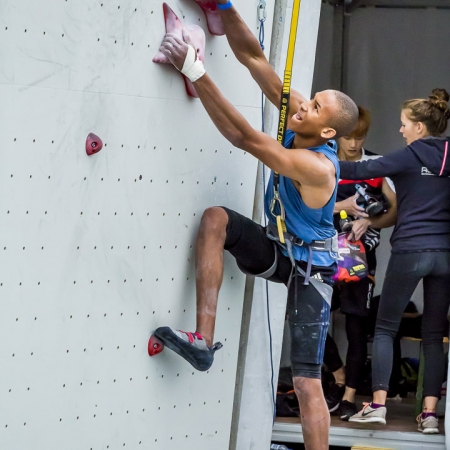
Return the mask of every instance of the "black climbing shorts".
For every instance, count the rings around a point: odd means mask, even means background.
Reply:
[[[328,303],[312,284],[304,285],[304,277],[298,272],[292,279],[288,291],[287,314],[290,328],[291,340],[291,363],[294,376],[310,378],[321,378],[321,367],[326,337],[329,325],[330,307]],[[288,284],[292,268],[291,260],[281,252],[280,247],[266,236],[265,228],[242,215],[225,207],[222,207],[228,215],[228,222],[226,232],[225,249],[231,253],[235,258],[239,268],[247,275],[260,276],[274,282]],[[312,266],[311,277],[315,277],[327,284],[332,285],[332,276],[337,268],[334,264],[328,267]],[[298,265],[306,272],[306,262],[301,261]],[[272,273],[269,277],[264,276],[268,272]],[[276,268],[273,267],[276,262]]]

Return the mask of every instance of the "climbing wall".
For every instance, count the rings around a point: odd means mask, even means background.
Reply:
[[[230,257],[226,256],[224,281],[219,303],[216,336],[224,345],[210,371],[202,374],[168,350],[150,359],[147,353],[147,339],[156,327],[166,325],[192,330],[195,326],[194,240],[203,209],[211,205],[224,205],[251,216],[257,161],[224,140],[209,120],[199,100],[187,97],[182,79],[172,67],[151,63],[164,34],[162,2],[154,0],[0,0],[0,361],[0,446],[1,450],[200,449],[228,449],[239,334],[245,280]],[[206,32],[206,68],[221,90],[256,128],[260,122],[260,92],[251,78],[233,57],[225,38],[209,35],[202,10],[191,0],[168,1],[182,22],[199,24]],[[235,4],[256,34],[256,3],[237,0]],[[85,154],[85,139],[91,131],[103,139],[104,148],[92,157]]]

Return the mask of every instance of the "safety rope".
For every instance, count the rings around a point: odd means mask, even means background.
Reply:
[[[294,0],[290,29],[287,54],[283,83],[277,137],[278,142],[283,144],[285,132],[285,123],[286,123],[289,104],[291,80],[292,71],[298,20],[299,16],[301,0]],[[275,423],[276,415],[276,393],[274,383],[273,343],[270,319],[269,294],[269,286],[267,278],[265,281],[266,293],[266,305],[268,326],[270,354],[271,374],[271,380],[273,411],[273,423]],[[281,230],[286,231],[286,227],[284,221],[284,209],[279,196],[278,189],[279,175],[275,171],[274,178],[274,198],[277,197],[282,215],[277,217],[277,225],[280,237],[284,243],[284,236]],[[259,0],[258,7],[258,19],[260,24],[259,33],[259,41],[262,51],[265,49],[264,44],[264,23],[266,19],[266,4],[265,0]],[[265,132],[264,109],[264,93],[261,91],[261,131]],[[266,168],[264,164],[262,169],[263,189],[266,185]],[[266,215],[264,214],[264,225],[267,227],[267,222]],[[271,212],[274,211],[271,204]]]
[[[274,383],[275,374],[274,370],[273,353],[273,343],[270,319],[269,294],[269,287],[268,280],[265,280],[267,321],[269,338],[270,361],[271,369],[271,383],[273,419],[273,423],[275,422],[276,414],[276,393]],[[264,23],[266,19],[266,4],[265,0],[260,0],[258,6],[259,34],[259,43],[263,53],[265,48],[264,43],[265,34]],[[263,91],[261,91],[261,131],[265,133],[264,108],[264,101],[265,97]],[[262,178],[263,190],[266,185],[266,179],[265,174],[266,168],[264,164],[262,167]],[[264,218],[264,225],[267,226],[267,222],[265,214],[263,214]]]

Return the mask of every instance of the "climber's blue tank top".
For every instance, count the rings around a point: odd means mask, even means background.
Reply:
[[[333,214],[339,177],[339,164],[337,154],[337,146],[335,141],[329,141],[328,143],[317,147],[309,148],[309,150],[322,153],[334,164],[336,172],[336,186],[330,199],[324,207],[315,209],[308,207],[303,201],[300,194],[290,179],[280,175],[279,188],[280,197],[285,209],[287,231],[308,243],[314,240],[321,240],[332,237],[336,233],[333,222]],[[312,264],[318,266],[329,266],[336,261],[336,256],[324,251],[313,251]],[[265,195],[265,213],[271,223],[277,223],[270,211],[270,204],[273,197],[273,172],[272,170]],[[299,261],[308,261],[308,249],[304,247],[294,246],[293,251],[295,259]],[[283,144],[285,148],[292,148],[295,133],[287,129]],[[275,213],[279,214],[279,206],[276,204]],[[286,250],[282,248],[282,253],[288,256]]]

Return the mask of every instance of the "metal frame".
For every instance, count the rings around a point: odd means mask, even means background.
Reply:
[[[250,331],[250,324],[253,301],[255,281],[254,277],[247,276],[245,284],[244,298],[242,318],[239,345],[236,379],[236,386],[234,395],[233,412],[230,434],[230,443],[229,450],[235,450],[238,448],[238,432],[240,415],[247,356],[247,350]],[[269,62],[276,72],[279,72],[281,53],[286,17],[286,2],[279,0],[275,0],[273,17],[278,19],[273,21],[271,40]],[[255,198],[253,208],[252,218],[255,222],[260,223],[263,212],[264,189],[263,178],[264,165],[258,160],[258,165],[255,189]],[[273,122],[272,118],[275,107],[269,102],[265,102],[264,107],[264,123],[267,124],[265,132],[270,135],[273,135]]]

